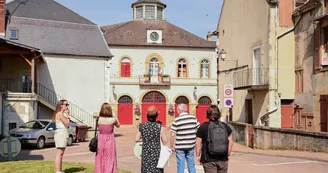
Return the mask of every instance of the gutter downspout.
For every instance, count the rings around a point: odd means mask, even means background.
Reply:
[[[278,109],[278,97],[277,99],[278,93],[278,45],[277,32],[278,14],[278,3],[276,3],[275,6],[275,40],[275,54],[276,52],[275,59],[275,89],[274,87],[275,95],[275,107],[272,109],[271,109],[262,116],[261,115],[260,122],[260,126],[264,125],[263,124],[263,122],[265,126],[269,126],[269,124],[264,122],[267,122],[269,118],[269,115],[277,111]],[[268,105],[271,106],[271,105],[272,104]]]
[[[301,18],[299,17],[295,23],[295,25],[293,27],[286,31],[282,33],[277,36],[277,25],[278,21],[277,18],[278,14],[278,10],[277,9],[278,5],[276,5],[276,21],[275,26],[276,44],[276,77],[276,84],[275,89],[276,99],[275,104],[276,102],[276,107],[274,109],[270,110],[261,117],[260,125],[262,126],[262,121],[264,121],[268,119],[270,114],[271,114],[278,110],[277,102],[278,102],[277,98],[278,94],[278,57],[279,59],[278,52],[278,40],[287,34],[293,31],[300,21]]]

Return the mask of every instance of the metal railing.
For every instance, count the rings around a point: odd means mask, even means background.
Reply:
[[[168,75],[160,75],[156,76],[148,75],[142,75],[140,76],[139,77],[139,84],[142,85],[170,85],[171,83],[171,77]]]
[[[70,105],[69,108],[71,116],[75,119],[82,123],[94,128],[95,124],[95,118],[91,114],[79,107],[72,103],[73,102],[68,101],[69,105]],[[36,87],[36,93],[50,104],[55,107],[56,107],[56,104],[61,100],[66,100],[65,98],[59,95],[53,91],[38,83]]]
[[[13,79],[0,79],[0,89],[7,91],[11,91],[12,89],[12,87]]]
[[[249,69],[238,71],[234,73],[234,88],[239,88],[255,86],[265,86],[269,85],[269,77],[268,72],[269,74],[269,69],[267,68],[253,68]]]

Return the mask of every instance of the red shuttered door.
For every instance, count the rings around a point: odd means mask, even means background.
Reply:
[[[132,99],[128,96],[123,96],[119,99],[118,110],[118,119],[122,125],[132,125],[133,123],[133,103]]]
[[[142,122],[147,122],[147,111],[149,106],[154,105],[157,109],[159,111],[159,115],[158,116],[157,121],[161,121],[163,124],[163,126],[166,126],[166,100],[164,96],[160,93],[156,91],[153,91],[148,93],[143,97],[142,106]]]

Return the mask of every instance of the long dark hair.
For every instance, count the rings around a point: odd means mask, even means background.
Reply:
[[[206,118],[210,120],[211,121],[218,121],[216,120],[220,119],[221,115],[221,113],[218,107],[219,106],[213,105],[211,105],[207,110],[206,114]]]
[[[57,103],[56,108],[53,114],[52,121],[55,122],[56,120],[56,114],[61,111],[61,106],[64,105],[65,102],[67,102],[67,100],[61,100]]]

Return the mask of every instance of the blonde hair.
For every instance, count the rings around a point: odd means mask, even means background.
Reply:
[[[57,103],[56,108],[53,114],[52,121],[55,122],[56,121],[56,117],[57,113],[61,111],[61,106],[64,105],[65,102],[67,102],[67,100],[61,100]]]
[[[103,103],[99,114],[100,117],[113,117],[112,108],[110,105],[111,104],[105,103]]]

